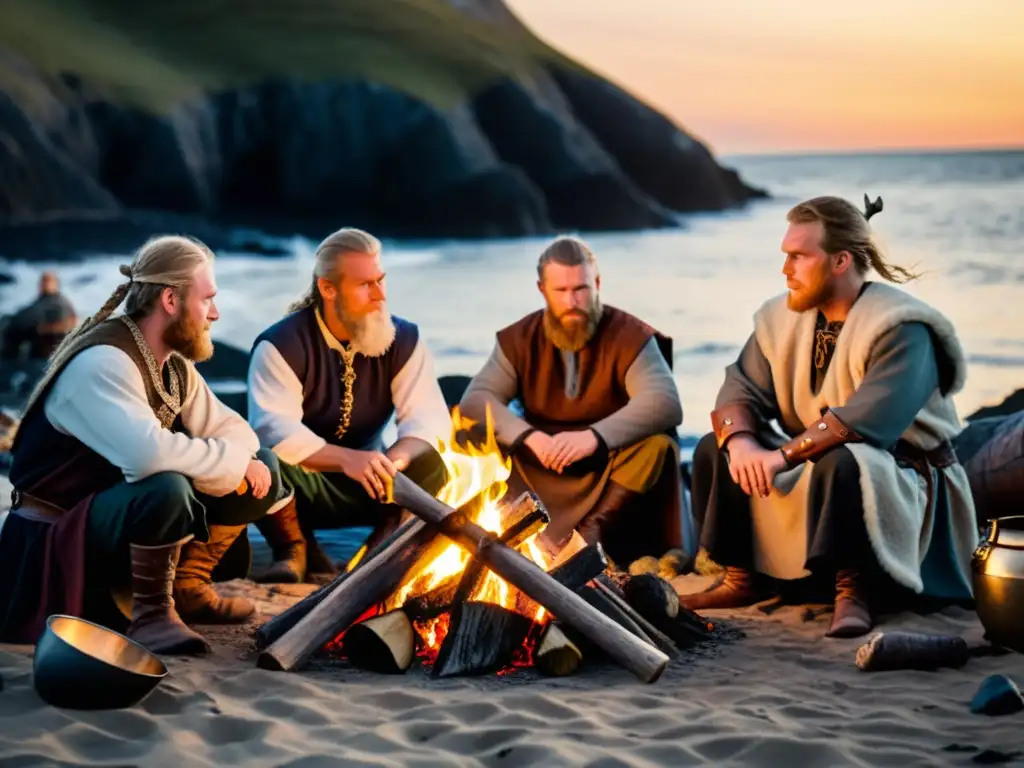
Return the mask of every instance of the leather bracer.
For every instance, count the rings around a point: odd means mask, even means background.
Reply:
[[[852,442],[863,442],[861,436],[844,425],[831,411],[827,411],[819,420],[815,422],[802,433],[793,438],[782,446],[781,450],[789,466],[793,467],[806,461],[813,461],[836,446]]]
[[[728,439],[735,434],[742,433],[748,433],[752,435],[756,433],[757,424],[753,412],[745,403],[728,403],[711,412],[712,427],[716,438],[717,444],[720,449]]]

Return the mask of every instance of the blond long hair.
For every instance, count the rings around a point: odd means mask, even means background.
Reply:
[[[354,228],[342,228],[331,234],[320,243],[316,250],[314,270],[310,287],[304,295],[288,307],[288,314],[313,306],[319,306],[321,298],[317,282],[318,278],[323,278],[333,283],[337,283],[341,276],[339,256],[348,253],[375,255],[380,253],[382,246],[380,241],[372,235],[362,230]]]
[[[869,219],[884,208],[880,197],[872,203],[865,194],[865,211],[861,211],[845,199],[833,196],[819,196],[800,203],[787,212],[787,221],[798,224],[820,221],[824,229],[821,247],[827,254],[834,254],[845,250],[851,254],[857,271],[863,276],[871,268],[888,282],[905,283],[920,276],[900,266],[887,262],[878,244],[872,234]]]
[[[139,249],[129,265],[120,265],[119,272],[129,279],[117,287],[97,312],[87,318],[74,330],[67,335],[51,355],[46,372],[33,390],[25,410],[26,414],[38,398],[47,388],[53,377],[76,352],[84,335],[107,319],[124,302],[126,315],[138,319],[149,314],[158,303],[163,290],[169,287],[178,292],[185,290],[190,286],[196,269],[201,263],[214,261],[214,254],[205,244],[193,238],[177,235],[165,235],[151,238]]]

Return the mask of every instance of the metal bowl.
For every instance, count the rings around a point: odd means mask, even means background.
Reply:
[[[973,587],[977,613],[990,641],[1007,648],[1024,653],[1024,516],[1013,516],[990,520],[986,538],[975,551],[972,562]]]
[[[40,697],[53,706],[72,709],[116,709],[133,706],[144,699],[166,676],[168,670],[162,661],[148,649],[119,633],[80,618],[56,614],[47,618],[46,629],[36,645],[33,666],[35,688]]]

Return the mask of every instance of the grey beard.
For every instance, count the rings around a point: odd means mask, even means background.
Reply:
[[[599,299],[596,299],[592,307],[586,310],[587,320],[585,324],[573,330],[568,329],[546,308],[544,313],[543,326],[545,335],[554,346],[561,350],[571,352],[578,352],[593,338],[603,313],[603,308]]]
[[[349,315],[338,306],[340,320],[348,332],[353,350],[367,357],[378,357],[386,353],[392,344],[396,334],[396,329],[390,314],[386,308],[368,315],[356,318]]]

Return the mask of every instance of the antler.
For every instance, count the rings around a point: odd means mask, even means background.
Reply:
[[[883,210],[883,201],[881,197],[877,197],[874,202],[871,201],[866,193],[864,197],[865,206],[864,215],[866,219],[870,220],[871,217]]]

